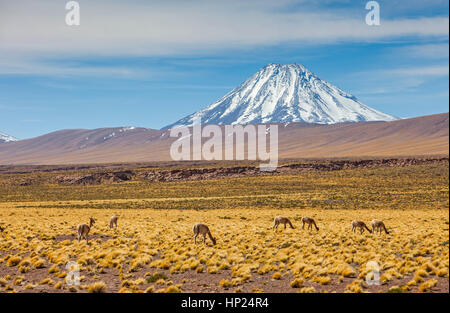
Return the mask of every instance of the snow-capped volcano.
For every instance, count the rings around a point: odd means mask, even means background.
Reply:
[[[17,139],[4,133],[0,132],[0,143],[5,142],[17,141]]]
[[[211,105],[164,128],[170,128],[174,126],[191,125],[196,118],[201,118],[201,124],[242,124],[288,122],[302,122],[324,124],[330,124],[346,122],[381,121],[391,121],[397,118],[369,107],[360,102],[357,98],[323,80],[302,65],[297,63],[288,65],[272,64],[267,65],[239,86]]]

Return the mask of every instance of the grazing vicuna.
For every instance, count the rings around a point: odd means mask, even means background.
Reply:
[[[373,232],[367,227],[365,223],[361,221],[356,221],[356,220],[352,222],[352,231],[355,232],[357,227],[358,229],[359,227],[361,235],[364,231],[364,229],[366,229],[371,233]]]
[[[112,228],[114,227],[116,230],[117,226],[118,216],[113,216],[110,218],[109,227]]]
[[[308,230],[312,230],[312,226],[314,225],[316,229],[316,231],[319,231],[319,229],[314,219],[307,217],[303,217],[302,220],[302,229],[304,229],[305,224],[308,224]]]
[[[78,240],[79,242],[82,238],[86,240],[86,243],[88,243],[88,235],[90,231],[91,228],[95,222],[95,221],[91,216],[90,218],[89,225],[85,224],[78,225],[77,230],[78,236]]]
[[[273,231],[274,230],[275,232],[280,224],[284,224],[284,228],[286,229],[286,225],[288,224],[293,230],[294,228],[291,222],[288,218],[280,216],[279,216],[274,219]]]
[[[212,236],[208,226],[204,224],[197,224],[193,226],[194,238],[194,242],[196,245],[196,239],[199,234],[203,235],[203,243],[207,242],[206,241],[206,235],[208,235],[214,246],[216,243],[216,239]]]
[[[386,234],[390,234],[389,233],[386,228],[384,222],[380,220],[372,220],[371,224],[373,233],[377,232],[377,233],[381,234],[382,232],[382,230],[384,230]]]

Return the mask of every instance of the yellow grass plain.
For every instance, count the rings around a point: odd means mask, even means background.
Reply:
[[[197,182],[108,184],[99,186],[58,186],[43,184],[39,186],[14,188],[17,194],[3,193],[0,199],[0,225],[6,228],[0,235],[0,292],[303,292],[448,292],[449,256],[448,164],[395,168],[359,169],[285,176],[236,178]],[[373,219],[383,220],[390,234],[351,233],[351,222],[356,219],[369,223]],[[217,241],[215,247],[210,242],[194,244],[192,226],[199,222],[207,224]],[[76,225],[88,222],[90,216],[97,220],[90,233],[89,243],[76,241]],[[71,269],[66,267],[71,260],[78,263],[81,277],[79,286],[70,285],[66,279]],[[272,229],[274,217],[280,215],[290,218],[296,229],[280,227],[276,233]],[[301,219],[304,215],[314,218],[320,228],[319,232],[301,229]],[[380,284],[370,285],[375,276],[373,261],[379,265]],[[109,229],[109,217],[119,215],[117,230]]]

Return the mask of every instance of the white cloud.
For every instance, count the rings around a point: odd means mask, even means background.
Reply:
[[[65,11],[63,3],[59,1],[46,1],[16,0],[2,4],[0,24],[1,53],[29,53],[45,55],[158,55],[177,54],[268,45],[289,41],[299,41],[323,43],[341,41],[366,41],[405,36],[448,36],[449,17],[418,18],[395,20],[382,20],[381,26],[367,26],[364,21],[365,9],[361,7],[361,14],[355,17],[353,9],[346,15],[327,10],[313,11],[286,11],[281,8],[292,1],[240,1],[236,0],[220,1],[126,1],[80,1],[81,11],[81,25],[77,27],[70,27],[65,24]]]
[[[107,77],[126,78],[130,79],[148,77],[152,74],[147,70],[140,68],[136,68],[120,66],[88,66],[81,64],[63,64],[51,63],[45,60],[24,56],[14,57],[0,59],[0,74],[5,75],[32,75],[47,76],[49,75],[63,77],[82,77],[86,76],[93,77]]]
[[[219,52],[268,46],[289,42],[301,42],[305,44],[323,44],[339,42],[367,42],[412,36],[440,38],[448,38],[449,17],[431,17],[391,20],[382,19],[381,26],[366,26],[364,18],[365,10],[363,5],[359,13],[354,7],[350,10],[298,9],[298,5],[308,1],[235,0],[211,1],[200,0],[144,1],[133,0],[129,1],[106,0],[80,1],[81,13],[81,25],[69,27],[65,23],[65,1],[45,0],[16,0],[2,2],[0,13],[0,74],[33,75],[139,77],[151,75],[143,69],[117,66],[82,66],[48,63],[48,59],[68,59],[72,57],[131,56],[180,56],[190,54],[210,55]],[[416,53],[431,54],[433,49],[443,51],[441,47],[428,47],[428,52],[418,47]],[[296,10],[288,10],[294,2],[297,6]]]
[[[419,86],[436,77],[443,77],[449,75],[448,65],[438,65],[436,66],[422,66],[398,68],[373,70],[374,71],[365,71],[349,74],[350,79],[355,81],[362,82],[365,87],[359,90],[354,91],[355,94],[364,95],[373,95],[390,94],[404,92],[415,92]]]
[[[449,59],[449,43],[444,43],[442,44],[429,44],[409,46],[404,48],[406,54],[415,57],[423,58],[444,59]]]
[[[435,66],[413,67],[407,68],[389,69],[383,70],[383,73],[390,75],[407,76],[409,77],[416,76],[420,78],[424,76],[449,76],[449,69],[448,65],[446,66]]]

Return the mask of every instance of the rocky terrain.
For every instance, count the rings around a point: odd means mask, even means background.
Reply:
[[[448,163],[449,157],[438,157],[434,158],[400,158],[378,159],[354,160],[313,161],[303,162],[293,162],[282,164],[273,172],[264,172],[260,171],[258,166],[239,166],[205,167],[162,169],[156,169],[98,170],[94,172],[84,174],[80,173],[74,174],[59,174],[52,179],[52,183],[68,185],[93,185],[124,182],[134,180],[142,179],[154,182],[185,181],[190,180],[202,180],[249,176],[292,174],[297,174],[302,172],[319,171],[335,171],[358,168],[394,167],[401,167],[414,165],[438,163]],[[33,180],[25,180],[20,185],[29,185],[33,184]]]

